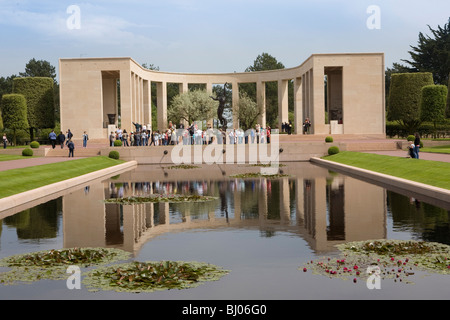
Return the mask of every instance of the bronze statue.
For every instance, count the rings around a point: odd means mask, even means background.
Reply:
[[[226,98],[226,88],[227,82],[226,84],[225,82],[224,87],[223,95],[222,95],[217,98],[210,96],[213,100],[218,101],[219,101],[219,106],[217,111],[218,117],[219,120],[222,126],[222,129],[225,130],[227,129],[227,121],[223,115],[224,110],[225,106]]]

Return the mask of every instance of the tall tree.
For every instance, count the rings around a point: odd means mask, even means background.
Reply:
[[[52,78],[56,83],[56,74],[55,67],[51,65],[48,61],[42,60],[37,60],[34,58],[30,60],[29,61],[25,67],[25,72],[22,72],[18,74],[22,77],[47,77]]]
[[[181,119],[187,121],[189,125],[196,121],[200,121],[212,119],[215,115],[215,111],[217,110],[216,101],[212,100],[206,90],[195,90],[193,91],[189,91],[178,95],[173,98],[172,103],[168,109],[168,119],[174,123],[180,123]]]
[[[429,85],[423,87],[422,90],[420,117],[422,121],[428,121],[433,122],[434,126],[434,137],[436,137],[437,128],[436,123],[445,120],[445,110],[446,106],[447,94],[448,88],[444,85]]]
[[[245,131],[255,126],[258,117],[261,113],[255,101],[249,97],[247,95],[244,91],[240,95],[238,113],[238,117],[241,130],[242,129]]]
[[[53,81],[51,78],[35,77],[28,77],[26,78],[15,78],[13,82],[13,92],[19,94],[23,94],[27,102],[27,115],[30,128],[30,139],[34,140],[34,129],[54,128],[55,124],[55,117],[53,89]]]
[[[28,128],[27,113],[27,107],[26,100],[24,96],[20,94],[4,94],[2,97],[2,116],[5,129],[6,128],[13,131],[13,142],[16,146],[16,130]]]
[[[420,116],[420,106],[422,94],[422,89],[424,86],[433,84],[433,78],[431,73],[398,73],[392,75],[390,87],[389,101],[388,120],[391,121],[397,121],[411,134],[415,132],[421,123]]]
[[[267,125],[273,127],[277,127],[278,109],[278,84],[275,82],[266,82],[266,119]],[[254,60],[253,65],[246,68],[245,72],[267,71],[270,70],[284,69],[286,67],[274,57],[267,53],[263,53]],[[242,84],[240,88],[244,92],[251,98],[256,101],[256,87],[251,84]]]
[[[412,50],[407,52],[411,55],[411,60],[402,60],[410,65],[415,71],[422,72],[429,72],[433,73],[434,80],[436,84],[448,85],[447,84],[449,80],[450,60],[450,17],[447,23],[442,27],[438,26],[437,29],[432,29],[428,24],[428,27],[432,34],[432,36],[425,35],[421,32],[419,33],[418,46],[410,46]]]

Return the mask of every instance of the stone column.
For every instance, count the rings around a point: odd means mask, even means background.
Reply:
[[[279,80],[278,83],[278,124],[280,131],[282,127],[282,123],[288,122],[288,80]]]
[[[161,131],[167,129],[167,86],[166,82],[157,82],[157,119],[158,129]]]
[[[145,125],[152,124],[152,117],[151,96],[151,88],[150,81],[144,79],[143,84],[143,98],[144,118],[144,123]]]
[[[265,82],[259,81],[258,81],[256,85],[257,87],[257,98],[256,96],[257,101],[257,105],[261,113],[258,117],[258,122],[264,129],[266,126],[266,105]]]
[[[302,134],[303,112],[302,86],[302,77],[298,77],[294,79],[294,133],[297,134]]]
[[[124,72],[120,71],[120,94],[121,116],[121,121],[122,127],[130,131],[134,129],[134,127],[132,123],[134,119],[133,118],[132,103],[132,99],[131,82],[132,76],[128,70],[128,72]],[[109,137],[110,132],[108,132],[105,138]]]
[[[232,109],[233,127],[234,129],[238,129],[239,127],[238,112],[239,114],[239,86],[237,82],[233,82],[232,85]]]

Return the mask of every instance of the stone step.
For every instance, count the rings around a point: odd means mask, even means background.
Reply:
[[[80,147],[82,148],[75,148],[74,153],[75,156],[80,157],[91,157],[100,155],[102,149],[98,148],[84,148]],[[46,153],[47,158],[48,157],[67,157],[69,153],[69,149],[65,147],[62,149],[59,147],[57,147],[54,149],[49,148]]]

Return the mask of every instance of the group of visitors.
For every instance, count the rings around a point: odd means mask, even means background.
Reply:
[[[74,157],[74,152],[75,146],[73,140],[72,141],[73,134],[70,129],[68,129],[65,135],[61,130],[59,134],[57,136],[53,129],[49,134],[49,138],[53,149],[55,149],[56,145],[59,144],[61,149],[63,149],[65,144],[68,147],[69,151],[69,157]]]
[[[181,143],[184,145],[205,145],[213,143],[224,144],[270,143],[271,127],[263,128],[258,124],[255,127],[244,132],[242,129],[216,130],[211,128],[205,129],[201,129],[195,122],[185,129],[181,123],[178,130],[174,124],[170,122],[167,130],[162,131],[158,130],[152,131],[151,129],[144,126],[138,130],[127,133],[126,129],[122,130],[120,127],[114,132],[110,132],[109,139],[110,146],[114,146],[115,141],[120,140],[122,146],[157,146],[176,145]]]

